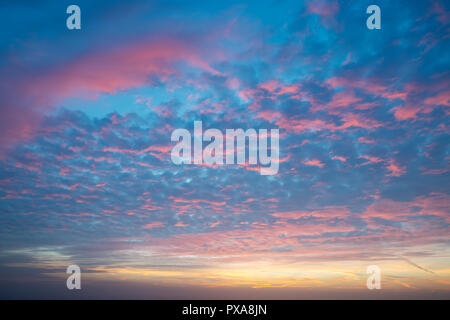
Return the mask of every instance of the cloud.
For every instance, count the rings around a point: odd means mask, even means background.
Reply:
[[[96,19],[77,35],[54,25],[60,12],[48,3],[37,12],[28,11],[26,21],[5,19],[0,50],[0,149],[0,236],[4,247],[22,254],[1,251],[2,264],[26,263],[38,270],[53,270],[75,260],[86,264],[93,277],[134,279],[150,274],[158,280],[178,284],[180,280],[212,286],[227,285],[264,287],[315,286],[343,288],[362,284],[359,267],[378,259],[393,276],[387,285],[398,279],[411,287],[435,289],[440,285],[402,267],[399,256],[415,257],[434,269],[436,280],[442,280],[449,233],[448,146],[448,62],[443,52],[448,52],[443,3],[408,3],[408,10],[402,10],[403,2],[387,2],[384,11],[399,13],[398,20],[415,25],[409,28],[385,18],[382,33],[368,32],[359,14],[366,10],[364,3],[331,1],[283,2],[275,6],[272,1],[249,2],[245,7],[228,4],[155,2],[150,5],[133,2],[126,5],[96,3],[84,8]],[[280,166],[278,176],[262,176],[250,166],[175,166],[170,159],[170,134],[176,127],[191,130],[194,121],[202,120],[206,128],[280,129]],[[10,4],[4,14],[22,13],[26,6]],[[47,23],[39,25],[39,32],[29,33],[44,16]]]
[[[400,257],[409,264],[419,269],[428,273],[435,274],[433,271],[427,269],[420,266],[408,259],[404,257]]]
[[[175,39],[161,39],[155,40],[143,39],[138,42],[124,44],[113,49],[108,48],[86,53],[74,59],[68,63],[38,74],[34,71],[23,71],[10,67],[4,75],[12,73],[25,73],[19,77],[14,77],[7,86],[2,86],[1,93],[5,99],[2,108],[1,145],[6,147],[32,135],[41,121],[44,112],[54,109],[68,98],[78,97],[86,100],[97,99],[99,94],[114,94],[119,91],[146,85],[152,85],[149,77],[154,76],[163,78],[180,73],[175,63],[182,62],[187,63],[198,69],[215,74],[219,74],[200,54],[197,49],[182,41]],[[13,89],[15,93],[19,89],[21,95],[13,95],[8,91]]]

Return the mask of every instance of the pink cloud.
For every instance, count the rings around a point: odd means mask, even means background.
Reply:
[[[340,116],[342,123],[341,125],[337,125],[333,123],[324,120],[318,119],[301,119],[299,120],[282,117],[276,123],[277,126],[288,131],[296,133],[302,133],[308,131],[319,131],[323,130],[338,131],[344,131],[350,128],[356,128],[356,127],[368,129],[374,129],[382,126],[382,124],[375,120],[367,118],[363,115],[354,113],[346,112],[336,112],[336,114]],[[271,117],[266,113],[267,118]]]
[[[410,119],[414,120],[418,120],[418,114],[422,113],[426,114],[431,112],[436,106],[450,106],[450,93],[448,89],[448,84],[446,80],[427,85],[409,84],[405,87],[408,93],[408,97],[403,105],[393,108],[392,111],[397,120],[406,120]],[[420,97],[426,94],[428,97],[424,98]],[[429,96],[430,93],[434,95]]]
[[[152,222],[154,223],[147,224],[142,227],[144,229],[148,229],[157,228],[165,226],[165,223],[157,221],[158,222]]]
[[[276,121],[276,119],[280,118],[281,117],[281,113],[276,111],[270,110],[263,110],[265,111],[258,112],[256,116],[258,118],[260,118],[272,123]]]
[[[338,160],[342,162],[346,162],[347,160],[347,158],[340,156],[336,156],[336,155],[331,158],[337,160]]]
[[[413,119],[417,118],[417,114],[422,110],[422,106],[408,104],[407,105],[393,108],[395,118],[398,120],[402,120]]]
[[[271,93],[274,93],[275,91],[279,86],[280,85],[278,81],[274,80],[271,80],[261,84],[260,85],[259,87],[265,90],[266,90]]]
[[[368,161],[362,164],[361,165],[361,166],[369,164],[378,163],[383,162],[384,160],[378,157],[368,155],[364,155],[359,157],[360,158],[368,160]]]
[[[107,147],[103,148],[104,153],[105,152],[109,152],[136,155],[149,154],[157,158],[162,161],[167,154],[171,151],[172,147],[171,145],[152,145],[142,150],[128,149],[127,149],[116,147]]]
[[[448,211],[449,213],[450,199],[449,195],[438,193],[433,193],[428,196],[420,196],[409,202],[405,201],[399,202],[388,199],[382,199],[368,206],[362,216],[366,218],[372,218],[376,217],[393,220],[406,220],[409,216],[432,215],[441,216],[449,220]]]
[[[388,166],[386,168],[390,173],[386,175],[389,176],[398,177],[406,173],[406,168],[403,166],[401,166],[398,164],[392,159],[391,158],[388,162]]]
[[[450,91],[448,90],[446,90],[432,97],[426,98],[424,101],[425,104],[430,105],[439,105],[450,106]]]
[[[375,143],[375,140],[369,138],[363,137],[359,137],[358,140],[358,142],[363,143],[371,144]]]
[[[407,91],[400,91],[392,89],[389,85],[385,84],[380,84],[380,81],[357,78],[359,79],[350,79],[342,77],[330,77],[326,82],[331,88],[346,87],[344,88],[360,89],[372,94],[392,100],[393,99],[400,99],[405,100],[407,95]]]
[[[321,162],[321,161],[317,159],[312,159],[314,160],[306,160],[302,162],[304,165],[311,166],[316,166],[321,168],[325,166],[325,164]]]
[[[332,2],[320,0],[316,1],[310,1],[307,6],[309,12],[326,16],[331,16],[335,15],[338,11],[338,5],[337,1],[332,1]]]
[[[282,118],[276,122],[276,125],[283,129],[293,132],[297,133],[301,133],[307,131],[323,130],[325,129],[332,130],[336,129],[336,126],[323,120],[317,119],[302,119],[298,120],[292,119]]]
[[[175,226],[178,227],[183,227],[188,226],[188,224],[184,224],[184,223],[180,221],[181,222],[176,223]]]
[[[332,101],[327,104],[327,107],[333,108],[346,107],[358,102],[362,100],[362,99],[355,96],[353,90],[345,90],[337,93],[333,95]]]
[[[347,207],[341,206],[327,206],[322,208],[310,211],[306,210],[293,211],[283,212],[277,212],[270,215],[278,218],[287,219],[299,219],[303,217],[307,217],[311,216],[321,218],[333,218],[338,217],[343,218],[349,215],[350,212]]]
[[[148,84],[149,75],[155,74],[163,78],[180,73],[174,65],[178,62],[185,62],[206,72],[219,75],[218,71],[211,67],[209,62],[202,57],[198,50],[181,41],[169,39],[154,41],[143,41],[118,47],[114,49],[102,50],[88,53],[57,69],[52,69],[47,73],[41,74],[38,78],[26,73],[23,79],[14,82],[14,86],[21,88],[21,98],[13,97],[5,97],[2,117],[0,125],[0,140],[3,152],[6,146],[31,136],[39,124],[44,111],[54,108],[65,99],[71,97],[78,97],[86,99],[96,99],[98,94],[107,93],[113,94],[119,91]]]
[[[346,129],[352,127],[356,127],[368,129],[374,129],[382,126],[383,125],[379,122],[375,120],[367,118],[364,115],[360,114],[350,113],[346,113],[342,115],[341,119],[344,123],[340,126],[337,128],[341,130]]]
[[[441,23],[445,25],[448,24],[449,20],[449,15],[448,13],[443,6],[439,1],[435,0],[434,2],[433,0],[433,5],[431,11],[433,13],[437,15],[437,18]]]

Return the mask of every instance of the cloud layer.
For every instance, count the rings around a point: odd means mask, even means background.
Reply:
[[[172,284],[182,279],[193,284],[268,287],[358,288],[365,285],[365,265],[378,263],[388,270],[387,284],[393,288],[448,289],[449,279],[449,72],[448,7],[440,1],[382,3],[382,31],[365,29],[365,1],[343,3],[335,1],[300,1],[214,4],[159,2],[149,5],[132,1],[125,7],[118,3],[98,4],[80,3],[84,17],[82,30],[77,33],[64,29],[59,18],[66,11],[57,5],[42,5],[39,16],[30,6],[27,28],[2,16],[1,22],[16,32],[4,34],[0,67],[0,217],[2,267],[23,266],[47,270],[50,275],[73,261],[100,279],[117,276],[130,280],[142,276]],[[206,128],[280,128],[280,168],[277,176],[261,176],[253,166],[176,166],[170,160],[170,133],[177,128],[193,129],[193,122],[201,120]],[[12,14],[22,10],[20,4],[10,4],[6,11]],[[29,31],[46,21],[34,35]]]

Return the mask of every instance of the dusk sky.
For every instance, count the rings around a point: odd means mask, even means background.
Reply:
[[[406,1],[369,0],[329,1],[133,1],[75,1],[2,1],[0,9],[0,298],[108,298],[356,298],[450,298],[450,15],[450,3],[442,0]],[[194,121],[202,121],[204,129],[279,129],[279,169],[277,175],[261,175],[256,165],[173,164],[171,133],[179,127],[193,132]],[[81,268],[82,289],[78,292],[66,289],[66,267],[76,264]],[[66,8],[73,3],[81,8],[81,30],[68,30]],[[373,3],[381,7],[381,29],[368,30],[366,8]],[[368,290],[366,268],[374,264],[381,268],[381,290]]]

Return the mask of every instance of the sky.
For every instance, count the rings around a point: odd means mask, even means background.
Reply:
[[[441,0],[407,1],[299,1],[74,1],[8,1],[0,6],[0,298],[175,298],[295,298],[450,298],[450,189],[449,185],[450,45],[449,3]],[[171,162],[171,133],[178,128],[193,130],[194,121],[202,121],[204,128],[279,129],[280,168],[276,175],[262,175],[251,165],[177,165]],[[79,264],[82,274],[82,290],[66,289],[66,267]],[[68,30],[66,7],[76,3],[81,9],[81,30]],[[368,30],[366,8],[373,3],[381,8],[381,29]],[[381,290],[368,290],[366,268],[372,264],[381,268]]]

